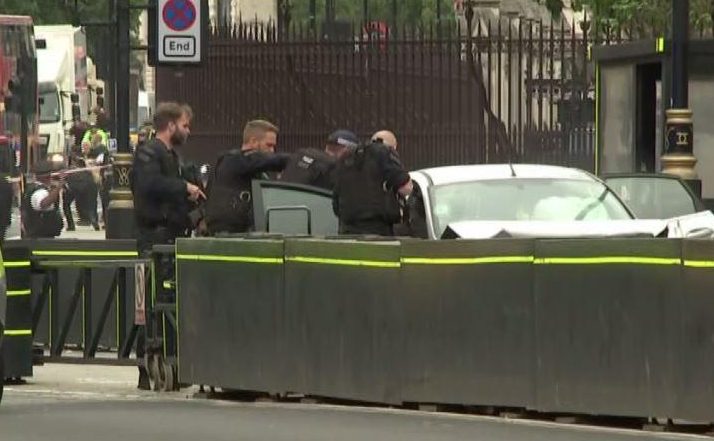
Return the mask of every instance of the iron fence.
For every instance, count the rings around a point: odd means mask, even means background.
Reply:
[[[280,127],[280,148],[289,151],[305,147],[322,147],[328,133],[338,128],[350,128],[363,137],[385,127],[398,133],[401,157],[409,168],[468,163],[488,163],[508,161],[560,164],[592,169],[594,148],[594,76],[588,60],[590,42],[586,27],[573,28],[561,21],[549,23],[507,18],[494,21],[475,20],[449,29],[426,26],[392,29],[383,24],[357,26],[335,33],[316,32],[314,26],[295,25],[279,29],[269,24],[250,23],[212,28],[207,62],[201,68],[161,68],[157,70],[157,100],[177,100],[189,103],[196,114],[191,138],[184,155],[196,161],[214,162],[220,151],[240,145],[242,125],[252,118],[270,119]]]

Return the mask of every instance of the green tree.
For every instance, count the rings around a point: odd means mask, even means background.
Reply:
[[[579,10],[586,5],[592,11],[594,19],[600,29],[607,27],[621,27],[630,29],[635,36],[642,36],[656,34],[661,35],[668,29],[671,18],[671,12],[672,0],[574,0],[574,8]],[[690,5],[691,13],[691,23],[695,31],[712,31],[714,11],[714,0],[691,0]],[[563,7],[563,0],[541,0],[555,15],[559,15]]]
[[[3,14],[32,16],[35,25],[70,24],[99,22],[107,22],[110,17],[110,8],[113,3],[109,0],[77,0],[75,10],[75,0],[0,0],[0,10]],[[106,68],[108,61],[113,55],[113,50],[108,43],[113,36],[110,32],[112,28],[105,26],[87,26],[87,51],[100,69]],[[131,10],[131,36],[133,44],[138,44],[138,38],[141,10]],[[131,59],[132,68],[142,69],[142,61],[136,52]],[[130,0],[131,4],[136,5],[147,4],[146,0]]]

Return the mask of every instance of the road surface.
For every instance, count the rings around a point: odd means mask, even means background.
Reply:
[[[702,440],[710,438],[696,436],[593,428],[582,426],[564,426],[550,423],[384,409],[295,404],[225,402],[193,398],[194,389],[168,394],[135,391],[135,368],[115,367],[91,367],[68,365],[48,365],[36,368],[36,376],[27,385],[7,387],[5,400],[0,408],[0,440],[5,441],[116,441],[123,440],[180,441],[188,440],[227,441],[251,440],[292,441],[422,440],[439,441],[463,440],[482,441],[597,441]]]

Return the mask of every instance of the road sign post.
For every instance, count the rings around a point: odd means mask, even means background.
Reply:
[[[157,7],[150,20],[153,29],[149,29],[152,42],[150,46],[153,53],[150,58],[151,64],[156,66],[167,65],[200,65],[207,55],[208,0],[158,0]]]

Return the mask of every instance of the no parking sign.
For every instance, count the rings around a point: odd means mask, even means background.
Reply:
[[[207,21],[207,0],[158,0],[156,9],[154,13],[156,25],[156,38],[154,39],[158,64],[196,64],[201,62],[205,52]]]

